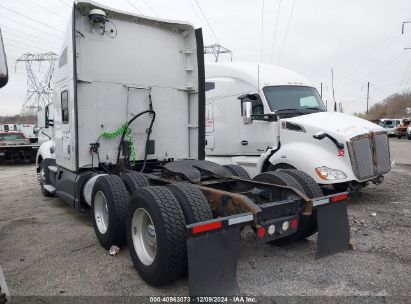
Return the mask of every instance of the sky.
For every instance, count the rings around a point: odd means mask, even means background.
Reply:
[[[333,98],[331,79],[331,68],[334,72],[334,94],[336,102],[341,102],[345,113],[364,112],[366,108],[367,82],[370,82],[370,106],[392,94],[411,90],[411,23],[406,23],[402,35],[402,22],[411,20],[411,0],[405,0],[238,0],[98,0],[99,3],[122,10],[167,19],[184,20],[203,28],[205,45],[219,43],[233,52],[233,61],[243,61],[260,62],[280,65],[302,74],[320,90],[320,84],[323,83],[323,100],[328,102],[328,109],[332,109]],[[25,99],[27,78],[24,63],[15,64],[17,59],[26,52],[36,53],[52,51],[59,54],[65,28],[71,11],[72,0],[0,0],[0,27],[2,31],[9,67],[9,84],[0,91],[0,115],[11,115],[19,113]],[[229,56],[222,56],[220,61],[229,61]],[[35,66],[35,71],[43,71],[44,67]],[[207,54],[206,61],[211,62],[214,58]]]

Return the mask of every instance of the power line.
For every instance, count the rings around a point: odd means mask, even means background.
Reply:
[[[19,41],[9,38],[5,36],[4,39],[7,41],[9,41],[13,43],[13,42],[19,45],[21,45],[25,46],[29,48],[34,48],[34,46],[32,45],[30,45],[24,42]],[[44,45],[42,46],[36,48],[39,48],[50,49],[49,47],[45,47]]]
[[[57,31],[61,33],[63,33],[64,32],[60,30],[47,24],[32,18],[20,13],[6,7],[0,4],[0,7],[20,16],[21,16],[32,21],[42,25],[51,29]]]
[[[205,28],[211,37],[212,35],[212,34],[210,30],[209,31],[208,27],[204,27],[202,22],[201,17],[195,8],[192,2],[190,1],[192,0],[187,0],[191,6],[193,10],[197,16],[199,21],[200,21],[201,26]]]
[[[392,43],[401,37],[401,35],[400,34],[394,35],[392,38],[391,36],[396,33],[396,32],[397,31],[393,32],[389,35],[391,37],[387,40],[385,40],[381,43],[369,53],[362,57],[361,58],[357,63],[357,67],[350,71],[350,72],[343,74],[340,80],[344,80],[348,78],[352,75],[360,70],[365,64],[370,62],[372,60],[380,53],[388,47],[392,45]]]
[[[46,11],[47,11],[52,14],[62,18],[66,20],[68,20],[67,18],[62,16],[62,15],[57,14],[56,12],[49,9],[37,3],[32,0],[26,0],[28,1],[34,5]]]
[[[140,10],[132,3],[130,2],[132,1],[126,0],[139,14],[143,14],[141,10]]]
[[[3,27],[2,32],[8,34],[13,35],[13,38],[18,38],[27,40],[31,40],[34,43],[39,43],[39,41],[44,44],[48,46],[50,49],[50,47],[54,49],[56,48],[54,44],[54,46],[50,46],[53,44],[47,44],[49,43],[45,41],[35,37],[29,37],[18,34],[8,31],[8,28],[6,31]],[[36,40],[37,38],[37,42]]]
[[[12,43],[11,43],[8,42],[4,44],[5,49],[8,49],[9,47],[22,50],[23,52],[27,52],[27,48],[23,47],[20,45]]]
[[[147,1],[143,0],[142,0],[145,5],[158,17],[160,17],[160,15],[149,5]]]
[[[277,13],[275,26],[275,30],[273,40],[271,51],[270,61],[272,60],[274,53],[275,43],[278,30],[278,24],[280,16],[281,2],[281,0],[279,0],[278,8]]]
[[[283,39],[282,44],[280,50],[279,56],[277,60],[277,62],[279,62],[281,58],[283,51],[287,36],[288,32],[291,22],[295,5],[296,1],[297,0],[293,0],[293,2],[290,16],[289,17],[285,33]]]
[[[58,0],[58,1],[66,6],[71,8],[72,7],[65,2],[61,0]]]
[[[23,39],[27,39],[37,43],[40,42],[49,45],[49,46],[53,45],[55,46],[56,44],[57,43],[46,40],[42,38],[39,38],[35,36],[28,36],[27,33],[25,33],[19,32],[15,30],[11,30],[7,27],[2,27],[2,32],[7,33],[14,36],[18,38],[19,37]]]
[[[218,44],[219,44],[219,41],[214,31],[205,14],[202,9],[197,0],[194,0],[200,10],[201,13],[209,28]]]
[[[407,76],[409,72],[411,72],[411,61],[410,63],[406,70],[405,71],[405,72],[399,85],[397,89],[397,91],[401,91],[400,90],[403,85],[407,83],[407,78],[408,80]],[[411,75],[411,73],[409,74]]]
[[[46,35],[52,36],[56,38],[61,39],[61,36],[59,36],[56,34],[48,32],[46,33],[42,30],[39,29],[32,26],[30,26],[21,22],[19,22],[11,18],[1,15],[0,16],[5,19],[6,19],[18,24],[20,26],[26,27],[27,28],[31,30],[35,30],[43,34],[48,34]]]
[[[347,82],[347,84],[337,86],[340,88],[349,87],[354,85],[359,81],[356,81],[360,78],[369,77],[369,76],[374,74],[387,67],[390,67],[392,63],[393,63],[405,55],[403,53],[398,56],[386,63],[385,63],[377,68],[368,73],[363,75],[358,78],[359,77],[354,78],[354,80],[349,82]],[[353,84],[350,84],[351,83]]]

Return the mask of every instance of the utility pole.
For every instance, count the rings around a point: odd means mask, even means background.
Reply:
[[[334,110],[336,113],[337,109],[337,104],[335,100],[334,82],[334,75],[333,68],[331,68],[332,84],[332,92],[334,104]]]
[[[367,82],[367,89],[366,104],[366,112],[368,115],[369,109],[369,102],[370,94],[369,96],[370,86],[374,86],[374,90],[375,89],[375,85],[374,85],[369,82]],[[361,87],[361,92],[365,86],[365,85]]]
[[[369,94],[370,82],[368,82],[367,85],[367,103],[366,112],[368,115],[369,107]]]

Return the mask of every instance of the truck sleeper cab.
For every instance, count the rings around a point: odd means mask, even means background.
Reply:
[[[37,157],[37,177],[44,196],[56,196],[80,211],[90,208],[95,234],[101,245],[107,249],[111,246],[127,244],[136,270],[149,285],[158,286],[171,282],[182,276],[188,266],[190,295],[232,295],[238,292],[236,274],[241,226],[249,225],[255,229],[257,238],[263,242],[294,241],[316,232],[318,223],[318,257],[348,249],[349,230],[346,206],[347,192],[325,197],[309,184],[285,173],[258,176],[252,180],[240,166],[223,166],[204,160],[205,130],[205,91],[202,31],[183,22],[154,19],[119,11],[88,1],[77,1],[74,6],[56,74],[52,140],[42,144]],[[43,128],[50,126],[51,120],[46,111]],[[339,225],[330,224],[330,218]]]
[[[241,166],[252,176],[268,171],[297,169],[306,173],[321,186],[332,185],[338,190],[357,190],[370,182],[381,183],[384,174],[391,168],[388,139],[384,129],[370,122],[347,114],[327,111],[317,90],[303,77],[289,70],[277,66],[262,64],[232,62],[210,64],[206,65],[207,100],[206,113],[206,150],[207,160],[223,164],[236,164]]]

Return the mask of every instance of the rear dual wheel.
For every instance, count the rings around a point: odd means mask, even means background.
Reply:
[[[150,285],[159,286],[175,280],[183,274],[187,267],[187,256],[185,236],[185,225],[212,219],[211,210],[205,197],[198,188],[188,183],[175,183],[166,187],[158,186],[144,186],[149,183],[143,174],[131,173],[119,177],[115,175],[106,175],[98,178],[93,188],[92,203],[93,223],[97,237],[104,248],[108,249],[112,245],[122,245],[127,242],[131,258],[136,269],[144,280]],[[131,198],[128,193],[132,193]]]
[[[93,188],[92,197],[91,208],[93,216],[93,224],[96,235],[100,243],[104,248],[108,249],[113,245],[122,246],[125,242],[125,225],[129,195],[125,186],[121,179],[116,175],[104,175],[97,179]]]
[[[187,265],[187,256],[185,236],[185,225],[211,219],[212,215],[206,199],[199,189],[188,183],[178,183],[163,187],[146,187],[134,192],[130,200],[127,222],[127,241],[133,264],[140,275],[149,285],[160,286],[175,280],[185,272]]]

